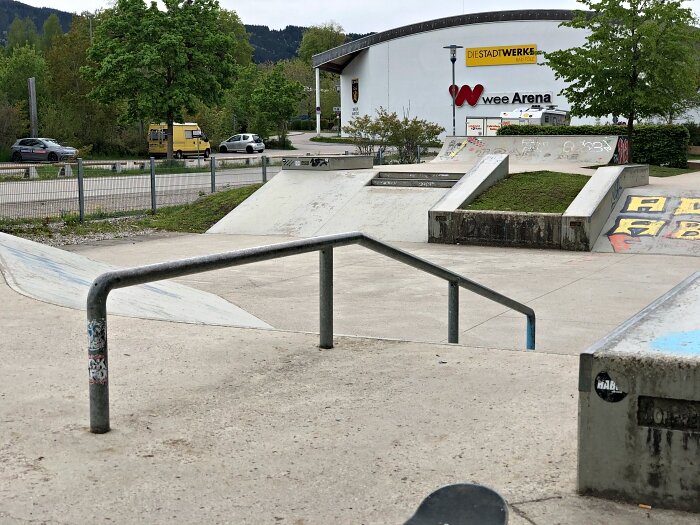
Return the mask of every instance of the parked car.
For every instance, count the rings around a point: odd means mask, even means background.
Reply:
[[[234,135],[221,143],[218,150],[222,153],[235,152],[244,152],[251,153],[264,151],[265,145],[260,137],[257,135],[249,133],[244,133],[240,134]]]
[[[55,139],[47,138],[23,138],[16,141],[11,148],[11,160],[15,162],[32,161],[39,162],[43,161],[54,162],[71,159],[77,157],[77,149],[59,144]]]

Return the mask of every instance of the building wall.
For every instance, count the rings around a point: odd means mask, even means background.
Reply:
[[[452,99],[448,89],[453,78],[449,53],[443,46],[453,44],[466,48],[534,44],[538,51],[550,51],[580,46],[585,42],[586,31],[558,26],[560,21],[543,21],[539,20],[474,24],[416,34],[374,45],[364,51],[347,66],[341,76],[341,117],[343,126],[356,116],[367,114],[374,115],[378,108],[382,107],[401,116],[405,113],[411,117],[416,117],[439,123],[447,131],[443,135],[452,134]],[[495,96],[532,93],[550,94],[553,103],[561,109],[570,109],[568,101],[558,93],[566,84],[555,79],[552,69],[542,65],[543,57],[537,56],[537,64],[478,66],[466,67],[465,49],[459,49],[455,66],[455,82],[457,86],[469,85],[473,90],[480,83],[484,89],[475,107],[468,103],[456,108],[456,135],[466,135],[466,117],[498,117],[501,112],[529,106],[529,102],[489,104],[484,100]],[[352,79],[358,80],[359,98],[356,104],[352,101]],[[573,124],[586,122],[592,123],[594,119],[572,119]]]

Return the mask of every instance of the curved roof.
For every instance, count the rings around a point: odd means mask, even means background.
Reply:
[[[574,11],[570,10],[513,10],[459,15],[409,25],[373,34],[331,49],[313,56],[312,63],[315,68],[340,74],[346,66],[362,51],[374,45],[395,39],[425,32],[454,27],[485,23],[519,21],[538,21],[542,20],[561,21],[567,21],[572,19]]]

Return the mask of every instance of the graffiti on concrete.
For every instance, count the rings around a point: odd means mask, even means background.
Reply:
[[[628,251],[633,245],[643,243],[645,238],[652,238],[662,237],[673,240],[700,241],[700,197],[680,197],[637,195],[629,195],[626,200],[613,226],[606,234],[615,252]]]
[[[622,158],[618,153],[619,145],[618,136],[572,136],[568,137],[543,135],[539,136],[508,136],[486,137],[481,136],[455,137],[448,141],[440,155],[440,159],[466,160],[472,158],[479,158],[491,154],[508,154],[513,160],[529,162],[540,161],[590,162],[594,164],[606,164],[614,157],[618,159]]]

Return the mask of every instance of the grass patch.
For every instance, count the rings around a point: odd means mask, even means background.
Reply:
[[[649,168],[649,175],[653,177],[668,177],[699,171],[695,168],[677,168],[665,167],[650,165]]]
[[[512,175],[494,185],[470,204],[461,209],[474,210],[520,211],[525,212],[552,213],[563,213],[590,178],[584,175],[543,171],[524,173]]]
[[[261,187],[261,183],[219,192],[204,196],[191,204],[173,206],[160,209],[154,214],[141,219],[140,223],[143,227],[171,231],[195,233],[203,233]]]
[[[196,233],[203,233],[256,191],[261,185],[257,184],[252,186],[239,187],[204,196],[193,203],[161,208],[154,214],[147,212],[112,213],[106,218],[107,214],[100,212],[87,216],[82,224],[76,213],[67,214],[59,219],[46,218],[40,219],[0,220],[0,232],[35,239],[68,236],[88,236],[102,234],[121,236],[151,230],[157,230]]]

